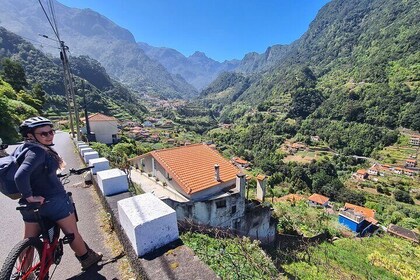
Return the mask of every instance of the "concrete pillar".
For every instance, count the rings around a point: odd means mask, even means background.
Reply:
[[[88,147],[84,148],[83,147],[80,151],[81,156],[84,157],[84,154],[88,152],[94,152],[94,150],[92,148]]]
[[[143,256],[178,239],[179,235],[177,224],[176,212],[171,208],[151,193],[147,193],[118,201],[118,211],[120,223],[138,256]]]
[[[89,161],[89,160],[99,158],[99,156],[98,152],[94,151],[90,152],[85,152],[83,157],[84,157],[85,164],[86,163],[90,162]]]
[[[97,179],[98,185],[104,195],[108,196],[128,191],[128,181],[127,176],[125,172],[119,169],[111,169],[97,172]]]
[[[87,144],[81,144],[77,145],[77,146],[80,153],[80,150],[84,148],[88,148],[90,146]]]
[[[90,159],[88,165],[90,166],[94,166],[93,170],[92,168],[92,173],[95,174],[97,174],[97,172],[107,170],[110,168],[109,162],[106,158],[102,157],[100,158],[98,158]]]

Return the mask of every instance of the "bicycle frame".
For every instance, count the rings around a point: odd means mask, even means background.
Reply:
[[[48,279],[50,266],[54,264],[58,265],[61,261],[64,251],[63,245],[71,243],[74,239],[74,233],[64,235],[64,237],[60,238],[60,234],[61,230],[57,224],[42,217],[39,212],[41,205],[40,203],[28,203],[30,204],[18,206],[15,210],[20,210],[33,211],[36,219],[40,227],[41,231],[38,237],[42,242],[42,249],[39,245],[35,245],[26,250],[21,252],[17,264],[18,264],[17,271],[19,273],[26,272],[18,279],[26,280],[31,276],[36,275],[39,280]],[[68,182],[64,181],[71,175],[75,174],[79,175],[93,168],[93,165],[79,170],[70,169],[69,174],[59,174],[62,179],[63,186]],[[40,250],[41,252],[40,260],[35,264],[31,264],[33,260],[36,251]],[[71,203],[73,204],[74,209],[74,213],[76,217],[76,222],[78,221],[76,208],[72,198],[72,193],[68,192],[67,194]]]
[[[27,271],[22,277],[22,280],[24,280],[32,274],[38,271],[38,279],[45,279],[48,275],[49,269],[53,263],[59,264],[61,260],[61,256],[63,255],[63,244],[69,243],[70,239],[66,236],[60,239],[60,229],[57,224],[54,223],[49,226],[47,221],[40,217],[39,212],[38,214],[39,209],[35,209],[34,212],[39,224],[41,228],[41,232],[40,237],[43,243],[42,247],[41,260]],[[22,270],[22,267],[24,267],[26,261],[33,258],[33,248],[30,252],[26,252],[22,259],[20,266],[17,270]]]

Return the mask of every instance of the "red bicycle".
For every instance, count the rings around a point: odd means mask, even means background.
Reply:
[[[64,244],[69,244],[74,238],[73,234],[66,235],[60,239],[60,229],[57,224],[44,218],[39,215],[40,203],[28,203],[30,204],[18,206],[15,210],[22,210],[33,211],[40,226],[41,232],[39,237],[26,238],[15,245],[7,257],[0,272],[0,280],[32,280],[36,279],[41,280],[45,280],[50,279],[49,270],[54,263],[56,265],[51,275],[53,275],[56,267],[60,262],[64,252]],[[79,175],[93,168],[92,166],[76,170],[71,168],[68,174],[60,174],[63,185],[69,183],[68,176],[75,174]],[[75,208],[72,198],[72,194],[68,192],[70,200]],[[77,216],[76,207],[75,210],[76,220],[78,220]]]

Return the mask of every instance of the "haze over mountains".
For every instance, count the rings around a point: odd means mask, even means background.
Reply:
[[[192,55],[187,57],[173,49],[162,47],[153,47],[144,42],[136,42],[130,31],[120,27],[105,17],[90,9],[80,9],[70,8],[55,1],[54,4],[61,39],[69,46],[72,55],[87,55],[94,59],[98,60],[112,77],[141,93],[155,94],[164,97],[181,97],[188,98],[196,96],[198,92],[210,84],[221,72],[230,71],[238,71],[246,73],[250,73],[266,69],[279,59],[285,48],[281,46],[269,47],[266,53],[262,54],[253,53],[246,55],[242,61],[235,60],[220,62],[213,60],[198,50]],[[58,50],[48,47],[56,43],[38,36],[43,33],[51,38],[55,38],[38,2],[29,0],[0,0],[0,25],[11,31],[32,41],[37,48],[41,46],[35,42],[41,42],[43,51],[58,56]]]

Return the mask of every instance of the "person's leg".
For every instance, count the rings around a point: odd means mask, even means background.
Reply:
[[[24,222],[24,238],[34,237],[38,237],[40,233],[41,230],[39,224],[37,223],[28,222]]]
[[[72,249],[76,254],[76,256],[82,256],[86,254],[88,250],[83,239],[78,230],[76,220],[74,213],[62,219],[57,221],[57,223],[64,233],[65,234],[74,234],[74,240],[69,244]]]
[[[74,213],[64,218],[57,221],[57,223],[65,234],[74,234],[74,240],[69,244],[75,253],[76,257],[80,262],[83,270],[87,269],[101,260],[103,256],[102,253],[97,253],[90,249],[84,241],[78,230],[75,215]]]

